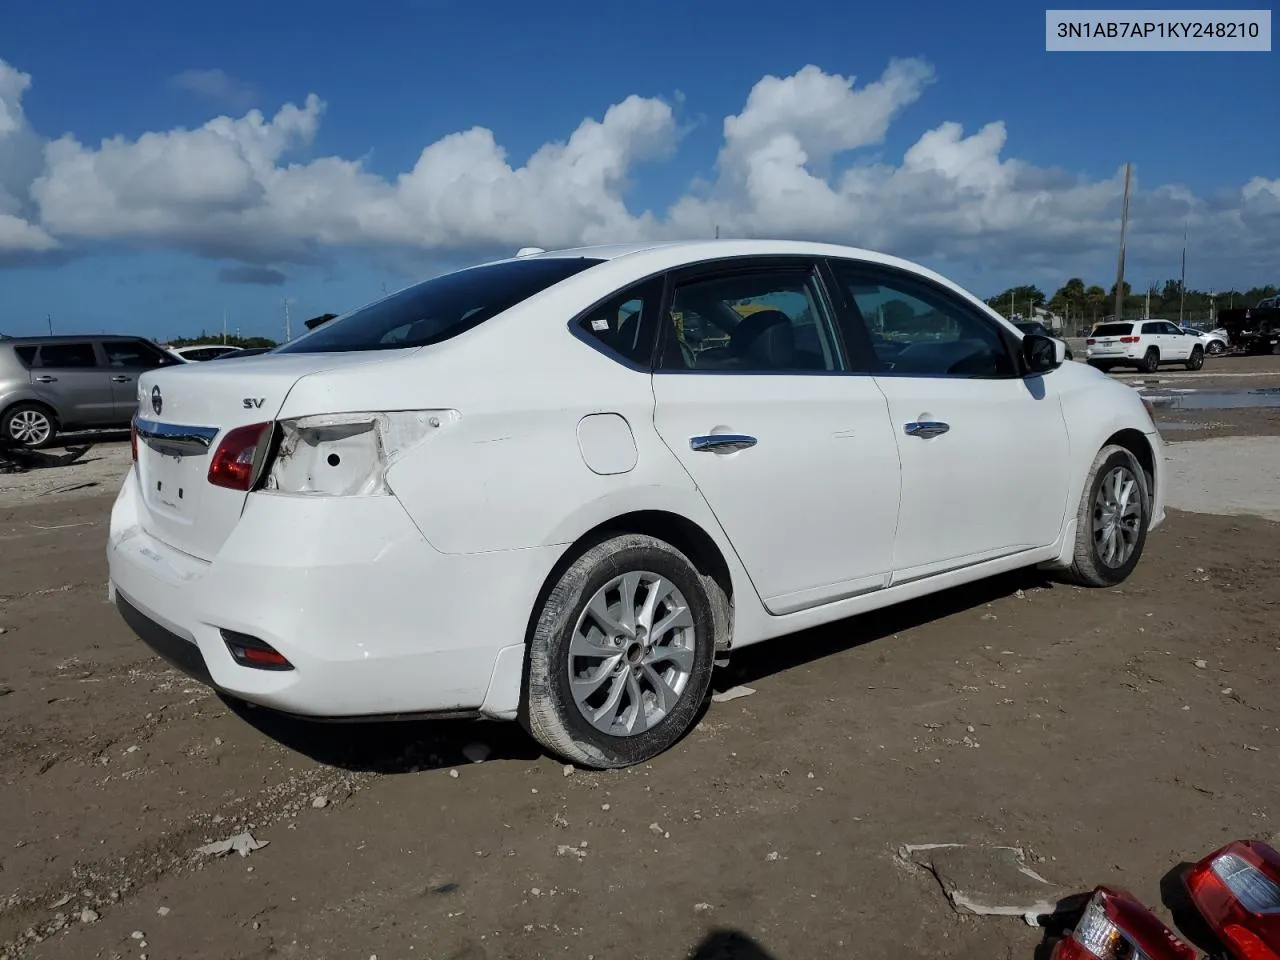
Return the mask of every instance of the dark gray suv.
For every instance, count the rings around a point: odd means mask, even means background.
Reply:
[[[137,376],[156,367],[182,364],[182,360],[144,338],[98,335],[14,338],[0,339],[0,435],[15,444],[31,448],[47,447],[60,431],[128,427],[136,408]]]

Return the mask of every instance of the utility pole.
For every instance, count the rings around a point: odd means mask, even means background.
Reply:
[[[53,329],[52,325],[51,314],[47,314],[47,323],[50,337],[53,335]]]
[[[1010,320],[1015,314],[1015,300],[1013,291],[1011,288],[1010,295]]]
[[[1179,327],[1183,322],[1185,298],[1186,253],[1188,224],[1184,220],[1184,242],[1182,253],[1180,285]]]
[[[291,341],[289,302],[287,295],[284,299],[284,322],[285,342]]]
[[[224,309],[223,321],[222,342],[225,346],[227,342],[227,312],[225,307]]]
[[[715,239],[719,239],[720,237],[720,229],[718,225],[716,225],[715,228]]]
[[[1118,258],[1115,300],[1116,320],[1123,320],[1125,254],[1129,208],[1131,173],[1131,163],[1126,162],[1120,242]]]

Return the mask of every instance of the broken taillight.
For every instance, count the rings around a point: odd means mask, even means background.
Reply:
[[[137,415],[136,410],[134,415],[131,419],[130,428],[131,454],[132,460],[136,462],[138,457],[138,443],[136,421]]]
[[[208,481],[214,485],[234,490],[247,492],[252,488],[265,455],[265,449],[270,436],[272,423],[268,422],[237,427],[226,433],[215,452],[208,470]]]
[[[1093,345],[1097,342],[1095,338],[1087,338],[1086,340],[1086,344],[1089,345]]]
[[[1101,886],[1097,888],[1070,935],[1057,943],[1051,956],[1053,960],[1195,960],[1195,951],[1180,939],[1144,905],[1125,890]]]
[[[1244,840],[1232,842],[1211,854],[1188,871],[1184,881],[1192,901],[1210,928],[1237,960],[1278,960],[1280,956],[1280,854],[1264,842]]]

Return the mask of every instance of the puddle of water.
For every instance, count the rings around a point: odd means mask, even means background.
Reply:
[[[1166,409],[1209,410],[1260,408],[1280,408],[1280,388],[1269,387],[1235,390],[1209,390],[1173,393],[1168,391],[1157,394],[1146,394],[1146,399],[1154,406]]]

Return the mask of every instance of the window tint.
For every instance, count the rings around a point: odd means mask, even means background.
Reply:
[[[814,274],[805,270],[762,271],[753,273],[740,273],[681,284],[675,289],[660,369],[670,370],[719,370],[743,372],[792,371],[834,371],[842,368],[831,331],[832,327],[820,297]]]
[[[1164,328],[1165,324],[1154,322],[1149,322],[1142,325],[1141,334],[1154,335],[1162,334],[1167,332]]]
[[[648,369],[651,363],[654,339],[658,328],[658,314],[662,293],[662,280],[657,279],[624,292],[589,313],[578,322],[578,327],[600,346]]]
[[[25,366],[29,367],[34,364],[37,351],[37,347],[33,346],[21,346],[13,348],[19,359]]]
[[[97,366],[97,359],[92,343],[71,343],[67,344],[46,344],[41,347],[39,357],[41,366],[45,368],[91,368]]]
[[[1016,367],[994,322],[980,316],[974,311],[956,302],[949,294],[925,280],[897,274],[888,275],[854,265],[832,265],[848,296],[869,332],[880,371],[921,376],[1000,377],[1016,375]]]
[[[319,353],[419,347],[448,340],[551,286],[602,261],[585,258],[530,258],[480,266],[440,276],[416,285],[325,323],[290,343],[277,348],[277,353]]]
[[[159,350],[141,341],[104,341],[102,345],[106,356],[108,365],[113,367],[152,368],[165,365],[170,361]]]
[[[1130,335],[1134,326],[1129,323],[1110,323],[1100,325],[1094,329],[1091,336],[1098,337],[1125,336]]]

